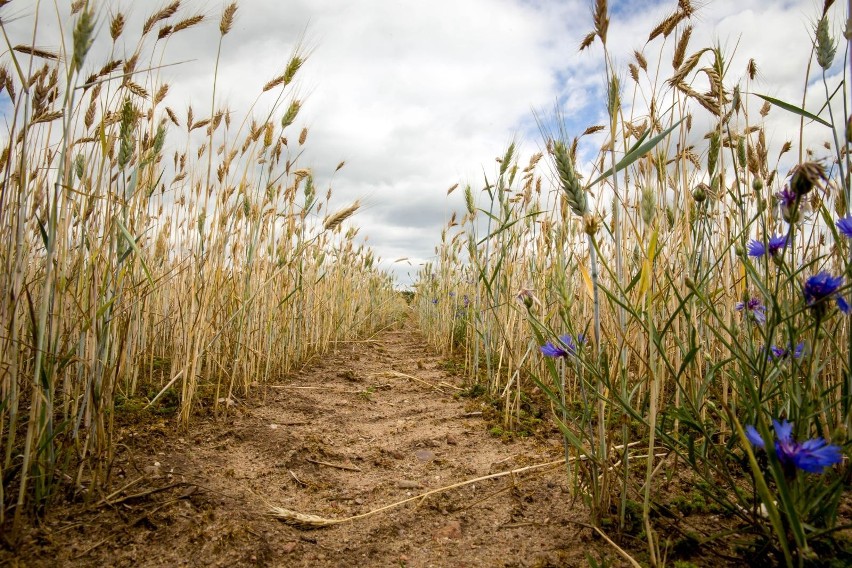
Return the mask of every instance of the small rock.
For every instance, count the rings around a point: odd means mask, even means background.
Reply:
[[[285,554],[288,554],[293,552],[296,548],[299,542],[295,541],[290,541],[283,545],[282,550]]]
[[[398,487],[402,489],[413,489],[422,488],[422,486],[419,482],[412,480],[402,480],[398,482]]]
[[[435,455],[433,451],[422,449],[424,450],[419,450],[415,452],[416,458],[421,461],[430,461],[434,459]]]
[[[457,439],[450,434],[447,434],[446,439],[446,443],[449,445],[457,445],[458,443]]]
[[[433,533],[433,539],[436,540],[444,539],[457,540],[461,539],[462,535],[460,522],[457,520],[453,520],[443,527],[444,528],[439,529]]]

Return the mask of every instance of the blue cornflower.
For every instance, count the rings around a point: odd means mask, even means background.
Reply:
[[[802,213],[802,208],[799,202],[800,196],[798,195],[787,186],[782,191],[775,194],[776,199],[779,205],[782,216],[787,223],[794,223],[801,219]]]
[[[782,207],[792,207],[796,202],[798,198],[797,194],[785,186],[783,190],[775,194],[778,204]]]
[[[750,240],[748,244],[748,255],[757,258],[764,256],[766,254],[773,256],[780,250],[787,246],[787,235],[778,235],[769,238],[769,240],[767,244],[754,239]]]
[[[822,438],[809,439],[801,444],[792,439],[792,430],[793,424],[783,420],[779,422],[773,419],[773,424],[776,437],[775,446],[776,455],[783,466],[788,469],[797,468],[810,473],[822,473],[824,469],[842,461],[841,447],[833,444],[829,444]],[[748,425],[746,429],[746,436],[753,446],[764,450],[766,444],[754,426]]]
[[[852,217],[846,217],[839,219],[836,223],[837,229],[845,236],[848,238],[852,238]]]
[[[585,343],[585,338],[582,334],[578,334],[576,342],[570,334],[566,334],[559,337],[557,341],[551,342],[547,342],[540,349],[541,353],[547,357],[560,358],[564,358],[570,355],[576,355],[578,346]]]
[[[746,302],[738,302],[734,308],[738,311],[743,311],[752,316],[758,324],[763,324],[766,320],[766,308],[762,303],[759,298],[751,298]]]
[[[843,276],[832,277],[830,273],[823,271],[816,275],[809,277],[805,282],[803,289],[803,295],[807,305],[820,316],[825,315],[826,305],[827,300],[835,299],[838,307],[844,314],[849,313],[850,307],[847,301],[837,292],[843,283]]]
[[[776,344],[769,348],[771,355],[777,359],[782,359],[791,354],[790,350],[792,346],[789,342],[786,347],[778,347]],[[805,351],[805,341],[800,341],[792,351],[793,359],[799,359]]]
[[[768,358],[781,359],[791,356],[796,359],[800,358],[804,354],[805,344],[804,342],[799,342],[793,349],[790,343],[785,349],[776,345],[771,345]]]
[[[440,302],[439,301],[437,298],[433,298],[431,301],[431,303],[436,305]]]

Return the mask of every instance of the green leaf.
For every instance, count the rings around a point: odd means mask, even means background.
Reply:
[[[831,128],[831,124],[825,120],[801,108],[772,97],[755,93],[753,93],[757,96],[768,102],[790,112],[812,120]]]
[[[146,264],[135,239],[130,233],[123,223],[118,219],[116,217],[115,221],[121,232],[136,255],[139,259],[148,280],[152,287],[154,286],[154,281],[149,269]]]
[[[636,145],[630,150],[625,155],[615,166],[614,168],[610,168],[589,184],[591,186],[617,172],[622,170],[646,154],[675,129],[677,128],[684,119],[683,117],[661,133],[640,145]]]

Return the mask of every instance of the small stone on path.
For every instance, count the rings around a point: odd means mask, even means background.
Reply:
[[[419,461],[432,461],[435,457],[435,453],[429,450],[422,449],[415,452],[415,455]]]
[[[457,540],[461,539],[462,535],[460,522],[457,520],[453,520],[442,528],[437,530],[433,534],[433,539],[436,540],[444,539]]]

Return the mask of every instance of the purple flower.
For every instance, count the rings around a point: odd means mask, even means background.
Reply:
[[[774,256],[782,249],[787,246],[787,235],[778,235],[769,238],[768,244],[764,244],[763,242],[754,239],[750,240],[747,246],[749,256],[757,258],[761,257],[767,254]]]
[[[841,449],[838,445],[829,444],[822,438],[811,439],[801,443],[796,442],[792,437],[793,424],[783,420],[779,422],[773,419],[773,424],[776,437],[775,446],[776,454],[783,467],[788,469],[797,468],[809,473],[822,473],[824,469],[842,461]],[[754,426],[748,425],[746,429],[746,437],[755,448],[765,449],[765,442]]]
[[[815,311],[817,316],[825,316],[826,302],[832,299],[836,301],[838,308],[845,314],[850,312],[850,306],[846,301],[838,292],[843,283],[843,276],[832,277],[830,273],[823,271],[816,275],[809,277],[805,282],[803,289],[803,295],[808,307]]]
[[[785,186],[783,190],[775,194],[778,204],[782,207],[786,207],[788,208],[794,206],[796,202],[798,197],[789,187]]]
[[[788,343],[788,347],[784,348],[774,345],[771,346],[768,358],[781,359],[791,356],[796,359],[801,358],[804,352],[805,346],[805,342],[800,342],[792,350],[792,345]]]
[[[436,305],[440,302],[439,301],[437,298],[433,298],[431,301],[431,303]]]
[[[560,345],[556,344],[552,342],[547,342],[542,346],[540,348],[541,353],[545,356],[555,358],[560,358],[567,357],[569,354],[567,350]]]
[[[839,219],[836,223],[837,229],[845,236],[848,238],[852,238],[852,217],[846,217]]]
[[[801,219],[802,213],[802,204],[798,195],[786,185],[783,190],[775,194],[776,199],[779,205],[782,216],[787,223],[794,223]]]
[[[762,438],[753,425],[747,425],[745,430],[746,436],[752,445],[757,448],[761,449],[765,449],[765,444]]]
[[[746,302],[738,302],[734,308],[738,311],[743,311],[752,316],[758,324],[763,324],[766,320],[766,308],[762,303],[759,298],[751,298]]]
[[[571,355],[576,355],[578,346],[585,343],[585,338],[582,334],[578,334],[576,342],[570,334],[566,334],[559,337],[557,341],[548,342],[540,348],[541,353],[547,357],[560,358],[565,358]]]

